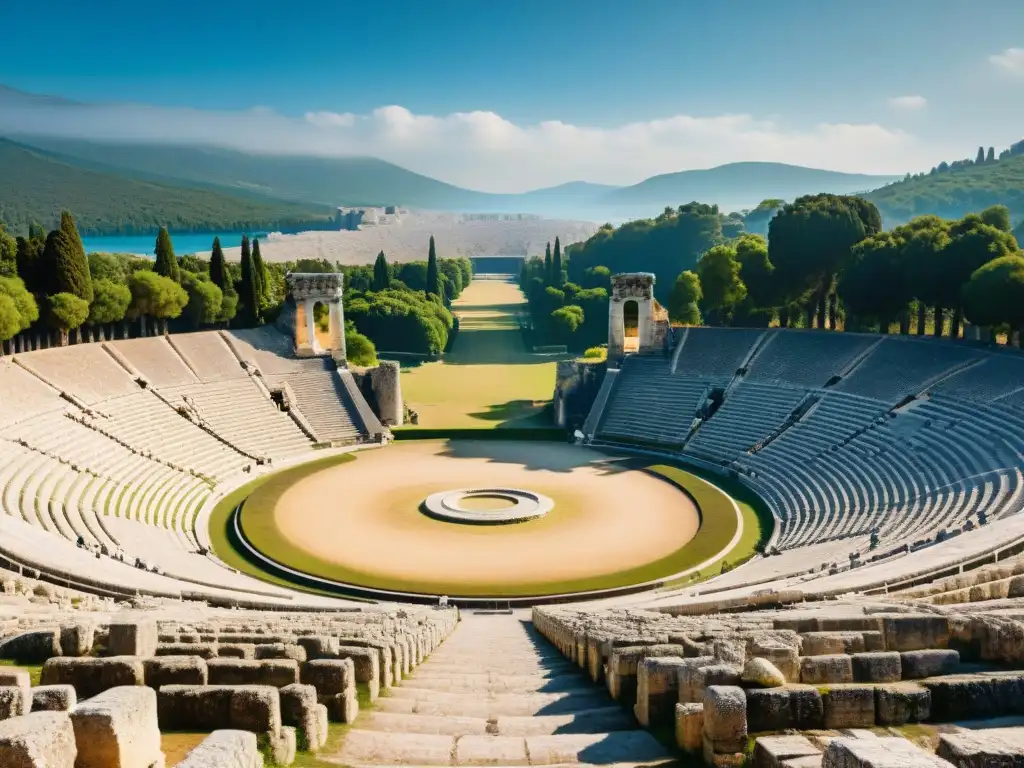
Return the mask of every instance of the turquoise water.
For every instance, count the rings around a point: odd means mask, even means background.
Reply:
[[[153,256],[156,235],[133,235],[131,236],[113,236],[83,237],[83,242],[87,253],[99,251],[103,252],[126,253]],[[240,246],[242,232],[222,232],[201,234],[185,233],[172,233],[171,237],[175,252],[178,256],[200,252],[210,251],[214,237],[219,236],[223,248]],[[264,233],[255,233],[257,237]]]

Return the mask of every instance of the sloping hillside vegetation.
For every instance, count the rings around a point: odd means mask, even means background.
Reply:
[[[331,225],[331,211],[325,207],[257,199],[210,190],[161,184],[80,167],[54,155],[0,138],[0,220],[15,234],[26,233],[33,220],[52,230],[59,222],[61,210],[75,210],[80,232],[86,235],[155,233],[162,225],[179,232],[195,232],[233,230],[281,230],[316,229]]]

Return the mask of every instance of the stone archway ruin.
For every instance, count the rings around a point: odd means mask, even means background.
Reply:
[[[611,293],[609,307],[608,360],[615,360],[628,352],[649,352],[663,349],[669,331],[669,320],[666,310],[655,300],[653,291],[655,280],[654,273],[618,273],[611,278]],[[625,312],[627,303],[636,305],[637,334],[635,344],[631,338],[627,349]]]
[[[295,307],[290,330],[292,334],[295,353],[297,357],[308,357],[330,355],[341,364],[346,360],[344,333],[344,313],[342,301],[343,285],[343,275],[339,273],[290,273],[286,275],[289,304]],[[323,334],[318,337],[313,307],[319,302],[327,305],[329,322],[325,345],[321,342],[326,339]]]

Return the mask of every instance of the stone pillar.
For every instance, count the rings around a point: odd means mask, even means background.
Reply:
[[[338,297],[329,303],[329,333],[331,353],[334,359],[340,363],[344,363],[347,358],[346,353],[344,327],[344,314],[342,300]]]
[[[380,421],[386,425],[393,426],[401,426],[404,421],[404,405],[401,388],[400,373],[400,367],[398,363],[393,361],[381,361],[376,369],[371,372],[371,385],[377,402]]]
[[[646,351],[653,348],[653,287],[656,276],[652,273],[623,273],[614,275],[611,279],[612,287],[609,308],[608,359],[615,360],[624,353],[625,347],[624,309],[626,301],[636,301],[638,309],[638,342],[640,351]]]
[[[315,307],[316,302],[311,299],[307,299],[304,303],[304,315],[306,322],[306,332],[308,341],[311,351],[315,354],[320,351],[320,346],[317,340],[316,332]]]

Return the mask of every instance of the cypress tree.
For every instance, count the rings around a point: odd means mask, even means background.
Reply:
[[[556,235],[552,263],[552,284],[556,287],[561,287],[562,281],[562,258],[559,238]]]
[[[155,246],[155,266],[154,270],[156,273],[180,283],[180,271],[178,261],[175,255],[172,242],[166,227],[161,227],[158,233]]]
[[[260,297],[262,304],[269,303],[269,277],[260,252],[259,242],[257,238],[253,238],[252,243],[252,255],[254,271],[257,289],[257,295]]]
[[[242,307],[242,319],[246,324],[255,325],[259,323],[259,297],[254,265],[248,235],[243,235],[241,243],[241,281],[239,291],[240,303]]]
[[[426,289],[427,293],[436,295],[440,298],[443,298],[443,290],[438,269],[434,238],[431,234],[429,245],[426,284]]]
[[[979,147],[975,163],[979,165],[985,163],[985,152],[984,147]]]
[[[43,253],[43,274],[47,276],[46,283],[46,293],[51,296],[60,293],[70,293],[90,303],[93,299],[92,283],[87,260],[83,245],[72,215],[65,210],[61,215],[60,227],[48,234]]]
[[[995,162],[995,158],[994,147],[989,147],[987,152],[986,159],[986,163],[991,163]]]
[[[552,263],[553,265],[551,246],[550,242],[548,242],[546,248],[544,266],[544,280],[546,285],[552,285]]]
[[[390,274],[389,269],[384,252],[380,251],[375,261],[372,288],[373,291],[379,291],[387,289],[390,284]]]
[[[219,237],[215,237],[213,241],[210,264],[210,277],[212,282],[216,285],[224,292],[231,290],[231,286],[228,285],[228,274],[224,255]]]

